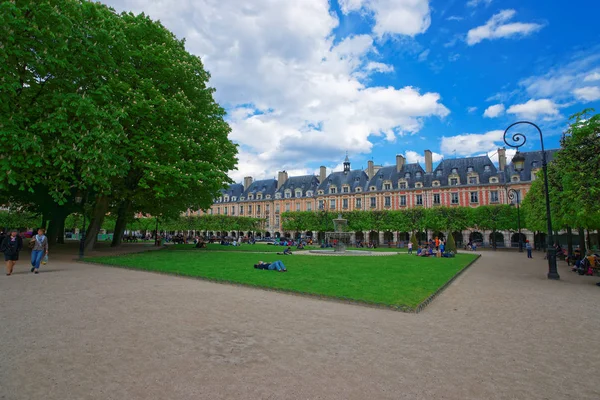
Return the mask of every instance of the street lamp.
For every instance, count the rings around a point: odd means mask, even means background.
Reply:
[[[529,125],[534,127],[538,132],[540,137],[542,156],[542,167],[544,180],[547,226],[548,233],[547,256],[549,270],[547,275],[548,279],[558,280],[560,277],[557,270],[556,257],[556,252],[553,246],[554,245],[551,215],[549,189],[547,169],[547,160],[543,142],[543,137],[541,129],[534,123],[527,121],[519,121],[508,126],[504,132],[503,139],[506,144],[510,147],[517,149],[517,152],[512,160],[514,167],[517,172],[521,172],[524,168],[525,158],[518,150],[521,147],[526,143],[526,138],[525,134],[518,132],[511,135],[507,132],[516,125]]]
[[[520,191],[514,190],[516,189],[506,187],[507,194],[508,198],[511,202],[515,202],[517,210],[517,214],[518,240],[518,244],[519,252],[523,252],[522,238],[521,234],[520,215]]]
[[[76,204],[81,206],[82,210],[83,218],[83,223],[80,234],[80,238],[79,257],[80,260],[83,260],[84,256],[85,236],[86,215],[85,214],[85,202],[80,192],[78,192],[75,197],[75,202]]]

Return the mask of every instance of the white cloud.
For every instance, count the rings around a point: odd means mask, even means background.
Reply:
[[[589,86],[580,88],[574,90],[574,93],[577,98],[583,101],[589,102],[593,101],[600,100],[600,87],[594,86]]]
[[[460,16],[450,16],[445,20],[452,21],[462,21],[464,18]]]
[[[453,53],[448,56],[448,61],[450,62],[454,62],[460,59],[460,54],[456,53]]]
[[[506,23],[516,15],[516,10],[509,9],[503,10],[494,15],[483,25],[469,30],[467,34],[467,44],[471,46],[479,43],[484,40],[492,40],[502,38],[506,38],[526,36],[535,32],[543,28],[543,25],[535,23],[522,23],[520,22]]]
[[[585,76],[584,79],[585,82],[597,81],[600,80],[600,73],[598,72],[594,72]]]
[[[495,118],[503,114],[505,110],[505,108],[504,104],[494,104],[496,105],[489,106],[484,112],[483,116],[489,118]]]
[[[417,163],[417,162],[424,166],[425,163],[425,158],[424,154],[420,154],[414,151],[406,151],[405,156],[407,164],[408,163]],[[438,153],[432,152],[432,162],[435,163],[439,162],[443,159],[443,155]]]
[[[427,61],[426,60],[431,50],[427,49],[425,50],[419,54],[418,59],[419,62]]]
[[[473,134],[467,133],[449,137],[442,137],[441,144],[441,148],[442,154],[449,156],[457,155],[458,156],[471,156],[471,155],[491,152],[500,147],[503,140],[503,135],[504,131],[500,130],[495,130],[480,134]]]
[[[470,0],[465,4],[469,7],[476,7],[480,4],[484,4],[485,6],[489,6],[492,2],[494,0]]]
[[[211,75],[210,85],[216,88],[215,99],[230,110],[228,117],[232,130],[230,138],[240,145],[239,168],[230,175],[236,180],[251,174],[255,179],[274,176],[277,170],[312,171],[308,166],[317,162],[329,165],[332,157],[337,158],[350,148],[364,154],[371,152],[373,136],[392,141],[401,135],[418,132],[428,117],[444,117],[449,114],[438,93],[422,91],[413,87],[370,87],[360,78],[391,68],[370,58],[376,56],[373,40],[369,35],[352,35],[335,46],[333,33],[338,24],[336,16],[330,12],[328,0],[281,1],[257,0],[242,6],[237,0],[181,2],[148,2],[144,0],[104,0],[118,10],[142,11],[161,22],[179,37],[186,37],[186,46],[189,51],[200,56]],[[422,22],[425,14],[429,17],[427,1],[411,0],[396,8],[406,10],[407,18],[415,17]],[[344,1],[348,11],[365,4],[372,10],[397,4],[393,1]],[[399,18],[397,31],[417,33],[424,25],[404,24]],[[388,19],[381,19],[382,28]]]
[[[429,0],[339,0],[339,4],[344,15],[354,11],[366,11],[372,13],[375,20],[375,25],[373,28],[373,32],[380,37],[386,34],[396,34],[412,36],[423,33],[429,28],[431,21],[430,15]]]
[[[516,115],[521,118],[532,119],[536,119],[542,116],[549,117],[555,117],[559,116],[558,105],[551,100],[547,99],[541,99],[537,100],[531,99],[525,103],[513,105],[507,109],[507,113]]]
[[[370,62],[366,65],[365,70],[370,71],[382,73],[386,73],[393,72],[395,68],[391,65],[386,64],[378,62]]]
[[[474,106],[469,107],[467,109],[468,113],[473,113],[477,111],[478,107]]]
[[[584,54],[580,52],[572,54],[569,62],[548,68],[543,75],[531,76],[520,81],[519,85],[523,87],[532,98],[551,98],[555,100],[572,100],[574,94],[576,89],[584,87],[590,82],[600,79],[600,74],[596,71],[600,64],[600,55],[598,52],[599,48],[597,47]]]

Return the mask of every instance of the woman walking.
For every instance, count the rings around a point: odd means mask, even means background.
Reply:
[[[21,237],[18,235],[16,230],[12,230],[8,236],[6,236],[0,245],[0,251],[4,253],[4,257],[6,262],[6,275],[9,276],[12,274],[15,265],[19,257],[19,253],[22,248],[23,243]]]
[[[38,234],[34,236],[31,240],[35,241],[33,246],[31,256],[31,266],[32,264],[31,272],[38,274],[41,261],[44,256],[48,254],[48,240],[45,234],[45,230],[42,228],[38,229]]]

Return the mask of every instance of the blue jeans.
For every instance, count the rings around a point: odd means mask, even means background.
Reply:
[[[276,260],[278,261],[273,262],[270,267],[269,269],[274,270],[281,271],[286,269],[282,262],[280,260]]]
[[[528,258],[532,258],[532,249],[527,249],[527,256]]]
[[[42,250],[33,250],[31,254],[31,264],[35,269],[39,269],[41,261],[44,255],[44,251]]]

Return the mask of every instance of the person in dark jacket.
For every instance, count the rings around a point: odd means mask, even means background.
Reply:
[[[12,274],[15,265],[19,258],[19,253],[22,248],[23,244],[22,239],[18,234],[17,230],[13,230],[2,242],[0,245],[0,251],[4,253],[4,256],[6,264],[6,275],[9,276]]]

